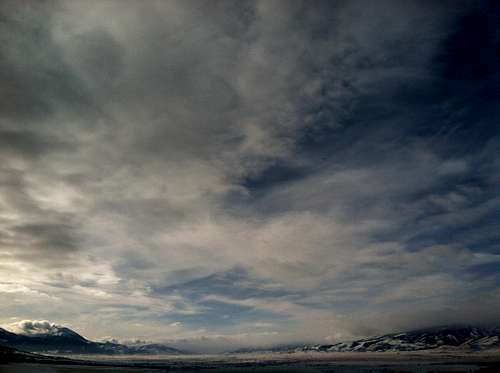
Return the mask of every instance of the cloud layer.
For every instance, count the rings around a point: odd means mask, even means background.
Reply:
[[[342,338],[445,322],[498,323],[500,314],[499,187],[500,161],[498,123],[499,42],[494,3],[462,4],[389,1],[376,5],[363,1],[315,2],[287,1],[201,2],[153,1],[3,2],[0,8],[0,158],[0,323],[7,325],[22,319],[50,319],[95,338],[170,340],[196,348],[233,346]]]

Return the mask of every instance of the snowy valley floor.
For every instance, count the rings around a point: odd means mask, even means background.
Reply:
[[[303,353],[281,354],[254,354],[199,356],[185,356],[167,357],[159,356],[146,358],[132,357],[87,357],[83,361],[80,356],[76,364],[60,363],[13,363],[0,365],[0,373],[98,373],[102,372],[115,373],[122,372],[126,373],[133,372],[207,372],[253,372],[260,373],[273,372],[348,373],[405,372],[420,373],[443,372],[500,372],[500,351],[484,353],[450,353],[446,352],[410,353]]]

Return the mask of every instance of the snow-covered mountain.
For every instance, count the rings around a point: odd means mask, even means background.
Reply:
[[[184,352],[172,347],[163,344],[157,343],[146,343],[142,344],[126,345],[132,352],[134,354],[157,355],[167,355],[171,354],[174,355],[183,354]]]
[[[489,328],[466,326],[443,326],[437,327],[383,335],[346,342],[341,342],[333,344],[299,345],[282,345],[269,348],[244,348],[232,351],[229,353],[270,353],[275,352],[280,353],[303,352],[387,352],[406,351],[439,350],[447,349],[461,351],[481,351],[498,349],[500,353],[500,328]]]
[[[37,352],[47,352],[76,353],[96,353],[100,348],[92,342],[87,340],[77,333],[67,328],[61,327],[60,329],[48,332],[28,334],[16,334],[0,328],[0,345],[11,347],[24,351]]]
[[[183,352],[172,347],[160,344],[146,344],[127,345],[114,342],[96,342],[88,340],[71,329],[61,326],[53,326],[50,329],[35,333],[17,334],[0,328],[0,346],[5,346],[17,349],[23,351],[56,354],[142,354],[146,355],[161,354],[183,354]]]
[[[323,345],[304,346],[298,350],[305,351],[357,352],[411,351],[445,349],[465,349],[470,351],[474,351],[492,349],[500,349],[500,328],[493,328],[444,326],[399,333],[389,334],[343,343]]]
[[[258,352],[296,352],[300,351],[337,352],[379,352],[402,351],[438,350],[449,349],[454,350],[479,351],[496,349],[500,350],[500,328],[496,328],[444,326],[383,335],[347,342],[341,342],[333,344],[303,345],[304,346],[290,345],[276,346],[272,348],[249,348],[232,351],[233,353]],[[101,342],[90,341],[69,328],[57,326],[41,333],[17,334],[0,328],[0,345],[15,348],[22,351],[56,354],[137,354],[150,355],[183,354],[184,352],[172,347],[158,343],[136,342],[128,344],[121,344],[115,341]]]
[[[304,344],[285,344],[283,345],[277,345],[269,347],[244,347],[229,351],[227,354],[237,354],[258,353],[276,353],[287,352],[300,351],[305,348]]]

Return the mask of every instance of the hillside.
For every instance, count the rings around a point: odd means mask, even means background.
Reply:
[[[74,331],[65,327],[58,327],[49,333],[29,334],[17,334],[0,328],[0,346],[14,348],[22,351],[53,354],[105,354],[109,355],[118,354],[140,354],[144,355],[163,354],[182,354],[183,352],[172,347],[161,344],[150,344],[146,343],[142,344],[127,345],[113,342],[98,342],[90,341]]]

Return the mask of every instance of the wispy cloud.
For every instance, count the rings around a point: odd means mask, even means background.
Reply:
[[[0,32],[0,324],[11,324],[10,317],[68,323],[88,336],[182,341],[199,349],[210,337],[217,349],[236,343],[272,343],[342,337],[457,320],[463,322],[499,322],[499,165],[498,105],[497,23],[481,5],[390,1],[374,4],[363,1],[269,2],[130,1],[14,2],[2,2]]]

